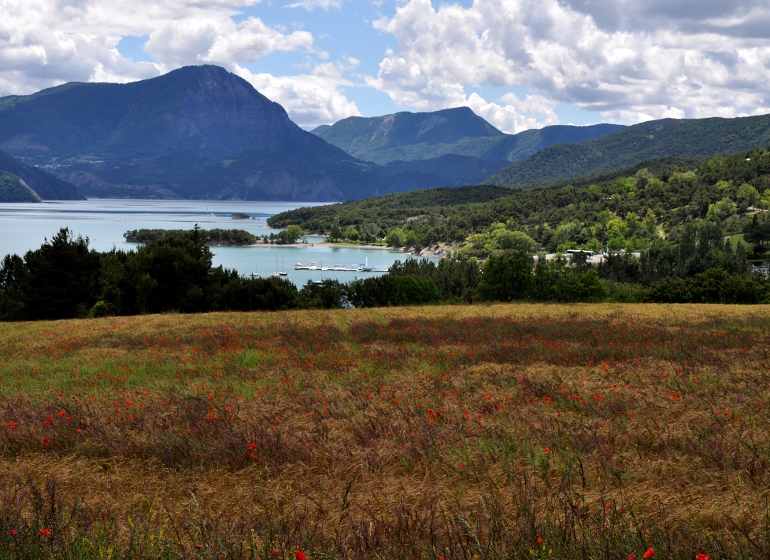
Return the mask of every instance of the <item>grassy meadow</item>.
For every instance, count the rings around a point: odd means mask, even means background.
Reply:
[[[293,558],[299,549],[310,559],[637,559],[770,558],[770,310],[767,306],[581,305],[478,305],[326,311],[145,316],[46,322],[0,324],[0,558]]]

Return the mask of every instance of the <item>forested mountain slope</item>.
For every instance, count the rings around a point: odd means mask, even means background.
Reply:
[[[514,163],[490,176],[485,182],[502,186],[523,185],[539,182],[573,178],[592,173],[598,173],[619,167],[633,165],[653,158],[706,156],[735,153],[744,150],[770,146],[770,115],[760,116],[728,119],[718,118],[683,120],[666,119],[638,124],[593,140],[577,144],[561,144],[547,148],[521,161]]]

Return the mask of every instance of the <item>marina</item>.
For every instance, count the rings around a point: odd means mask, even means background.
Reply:
[[[167,201],[93,199],[86,201],[0,204],[0,259],[8,254],[24,255],[27,251],[37,249],[63,227],[69,227],[72,234],[88,237],[89,247],[99,252],[136,250],[139,244],[125,241],[125,231],[140,229],[193,229],[197,223],[202,229],[242,229],[259,237],[281,231],[267,227],[265,220],[276,213],[295,208],[296,203],[225,201]],[[329,280],[348,282],[385,273],[393,263],[409,257],[399,250],[325,244],[322,236],[307,235],[305,243],[290,245],[246,246],[211,246],[213,265],[233,270],[247,277],[278,277],[288,280],[300,288],[310,282]],[[233,220],[232,215],[237,212],[247,215],[253,219]]]
[[[388,268],[379,268],[368,265],[368,256],[364,264],[345,266],[341,264],[336,264],[330,267],[321,265],[320,267],[317,262],[313,261],[308,265],[304,265],[299,262],[295,263],[294,270],[320,271],[325,272],[329,271],[336,272],[367,272],[384,273],[388,272]]]

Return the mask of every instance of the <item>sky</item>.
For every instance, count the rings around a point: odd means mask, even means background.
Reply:
[[[127,82],[154,77],[186,65],[217,64],[242,77],[267,97],[282,104],[294,121],[307,130],[351,116],[373,117],[401,111],[423,112],[465,105],[507,134],[554,124],[636,123],[659,118],[733,117],[770,113],[770,2],[766,0],[385,0],[0,0],[0,96],[27,94],[67,82]]]

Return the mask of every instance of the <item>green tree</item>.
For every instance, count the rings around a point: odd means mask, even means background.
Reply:
[[[341,240],[342,235],[342,230],[341,230],[338,216],[333,221],[329,234],[329,241],[334,242]]]
[[[25,316],[31,319],[54,319],[86,316],[91,308],[96,302],[100,291],[99,280],[101,270],[100,255],[88,247],[89,243],[88,239],[81,236],[74,237],[69,228],[62,228],[50,241],[46,240],[39,249],[27,252],[24,258],[27,273],[22,287]]]
[[[381,229],[377,224],[373,223],[366,223],[361,226],[360,238],[363,242],[370,243],[378,241],[380,235]]]
[[[297,225],[291,224],[284,230],[278,233],[278,240],[279,244],[292,244],[296,243],[299,239],[303,237],[304,233],[301,227]]]
[[[203,245],[199,230],[194,230],[183,238],[166,238],[142,247],[127,260],[126,265],[128,275],[137,286],[136,294],[138,306],[149,312],[159,312],[173,310],[184,312],[199,312],[210,308],[211,301],[207,299],[212,268],[212,254],[209,248]]]
[[[401,247],[405,246],[406,240],[406,234],[402,228],[397,227],[392,229],[389,233],[386,238],[386,242],[388,246],[397,247]]]
[[[0,264],[0,320],[23,320],[25,317],[24,313],[23,290],[27,274],[27,270],[23,260],[19,256],[14,254],[5,256]]]
[[[477,299],[484,301],[510,301],[516,299],[523,299],[528,297],[532,283],[532,266],[531,257],[520,251],[508,251],[500,254],[491,256],[484,262],[483,271],[478,286]]]
[[[744,212],[748,207],[753,206],[759,201],[759,193],[755,187],[746,183],[742,183],[738,189],[737,194],[737,203],[739,208]]]
[[[528,252],[532,251],[537,247],[537,243],[530,237],[526,234],[520,231],[511,231],[507,229],[499,229],[493,232],[492,237],[498,249],[505,250],[516,250],[524,252]]]
[[[344,234],[344,238],[348,240],[353,242],[357,242],[360,238],[360,234],[357,228],[353,224],[346,227]]]
[[[441,292],[436,284],[431,278],[412,275],[396,276],[395,289],[389,301],[390,305],[410,305],[425,304],[439,302],[442,296]]]

